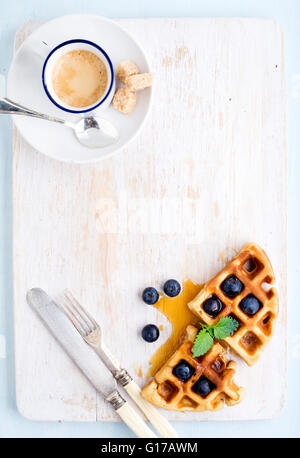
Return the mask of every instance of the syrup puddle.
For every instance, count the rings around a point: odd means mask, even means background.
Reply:
[[[172,298],[162,295],[159,301],[153,306],[166,316],[172,325],[172,333],[168,340],[153,354],[149,362],[151,366],[147,374],[147,378],[153,377],[157,371],[176,349],[185,327],[189,324],[195,324],[199,323],[199,319],[191,312],[187,305],[198,293],[202,289],[203,285],[195,284],[189,280],[183,282],[183,288],[181,293],[176,297]]]

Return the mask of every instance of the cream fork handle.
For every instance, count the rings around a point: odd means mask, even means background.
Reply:
[[[140,388],[132,379],[128,384],[123,387],[131,398],[138,406],[140,409],[162,437],[167,438],[177,438],[178,434],[165,417],[162,416],[157,409],[149,403],[142,397]]]
[[[163,438],[177,438],[178,434],[165,417],[161,415],[157,408],[153,406],[142,397],[140,388],[134,381],[125,369],[121,369],[118,376],[114,375],[117,380],[144,414],[146,417]],[[117,368],[118,363],[103,342],[98,342],[96,345],[87,340],[88,343],[93,346],[96,352],[109,368],[111,361]],[[120,374],[124,373],[124,380]]]
[[[132,408],[128,402],[126,402],[120,407],[116,411],[125,424],[135,433],[137,437],[142,438],[158,438],[155,434],[147,425],[140,415]]]

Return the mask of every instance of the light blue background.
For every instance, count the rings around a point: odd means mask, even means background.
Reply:
[[[14,33],[26,21],[45,21],[61,15],[76,13],[93,13],[110,17],[191,17],[195,16],[210,17],[266,17],[278,20],[284,29],[286,44],[288,112],[289,207],[289,239],[288,282],[289,299],[288,304],[289,321],[288,330],[288,387],[286,408],[278,418],[270,421],[206,423],[175,423],[180,437],[300,437],[300,367],[300,294],[298,290],[299,270],[300,218],[297,206],[297,197],[300,193],[300,142],[299,138],[300,114],[300,0],[294,0],[108,0],[0,0],[0,72],[6,75],[12,58]],[[7,116],[0,116],[0,179],[1,187],[0,204],[1,208],[0,241],[0,345],[1,335],[6,337],[6,358],[0,353],[0,437],[128,437],[132,435],[123,424],[109,423],[53,423],[31,422],[21,417],[16,408],[15,399],[13,330],[12,255],[12,211],[11,180],[12,122]]]

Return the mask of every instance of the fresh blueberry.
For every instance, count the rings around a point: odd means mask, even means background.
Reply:
[[[157,326],[152,324],[147,324],[142,330],[141,334],[143,339],[148,342],[150,343],[154,342],[158,339],[159,335],[159,330]]]
[[[220,300],[216,295],[213,295],[206,300],[205,300],[202,306],[204,310],[210,317],[214,318],[220,313],[223,308],[224,307],[222,302]]]
[[[182,381],[186,382],[194,375],[195,371],[193,367],[188,363],[184,360],[180,360],[178,364],[173,368],[173,374]]]
[[[250,294],[244,298],[240,303],[239,306],[242,311],[247,315],[250,316],[254,316],[262,307],[262,303],[252,294]]]
[[[226,296],[230,298],[234,298],[241,293],[244,288],[244,284],[234,275],[230,275],[222,282],[221,287],[222,290]]]
[[[178,295],[181,291],[181,287],[178,281],[173,279],[169,279],[171,280],[166,281],[164,285],[163,289],[166,295],[170,297],[174,297]]]
[[[142,296],[143,300],[146,304],[152,305],[156,303],[158,301],[159,297],[159,295],[157,291],[154,287],[147,287],[143,292]]]
[[[204,398],[208,396],[211,391],[217,387],[209,380],[204,376],[201,376],[195,384],[193,385],[192,390],[197,394]]]

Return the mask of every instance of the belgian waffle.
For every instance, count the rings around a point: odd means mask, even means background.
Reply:
[[[197,358],[193,358],[192,353],[192,346],[198,331],[196,327],[189,325],[187,327],[183,342],[177,350],[155,375],[155,380],[151,380],[142,390],[142,394],[145,399],[156,406],[166,409],[177,411],[183,411],[200,412],[206,410],[215,411],[221,409],[224,405],[224,400],[229,407],[239,403],[243,398],[245,393],[243,388],[236,385],[233,380],[235,372],[235,363],[227,360],[224,349],[218,342],[214,344],[207,354]],[[174,375],[174,368],[183,361],[191,366],[194,373],[185,383]],[[207,380],[211,389],[210,393],[204,397],[194,391],[194,386],[201,377]]]
[[[274,273],[270,262],[266,254],[260,247],[252,243],[243,247],[240,253],[222,270],[213,278],[206,283],[203,288],[198,294],[188,305],[192,312],[199,316],[202,321],[207,324],[216,324],[222,316],[229,316],[237,320],[239,324],[237,331],[231,336],[224,340],[245,360],[248,365],[253,365],[259,358],[274,332],[274,326],[276,317],[278,313],[278,299],[276,291],[272,286],[275,282]],[[233,298],[227,297],[221,287],[223,281],[227,278],[233,275],[238,278],[242,283],[244,287],[240,294]],[[213,296],[218,298],[222,303],[223,308],[217,316],[213,318],[206,313],[203,307],[205,301]],[[261,308],[252,316],[248,316],[241,308],[241,301],[249,295],[258,299]]]

